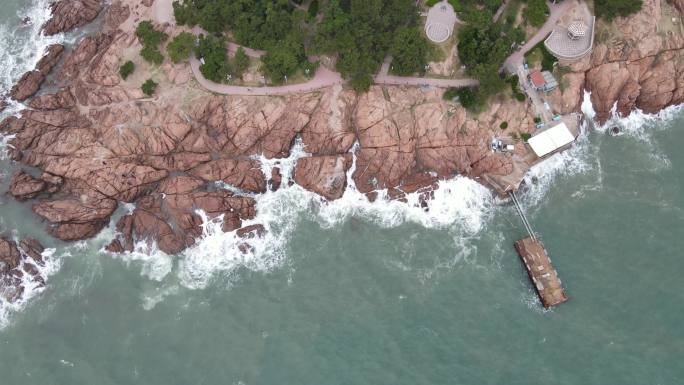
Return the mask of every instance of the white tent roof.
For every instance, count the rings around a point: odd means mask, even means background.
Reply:
[[[532,137],[528,140],[528,144],[530,145],[537,156],[542,157],[574,141],[575,138],[564,123],[561,123],[540,133]]]

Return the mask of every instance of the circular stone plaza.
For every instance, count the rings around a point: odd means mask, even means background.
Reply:
[[[446,0],[438,3],[431,7],[427,15],[427,19],[425,29],[427,36],[432,42],[441,43],[449,39],[453,31],[456,20],[456,14],[453,7]]]

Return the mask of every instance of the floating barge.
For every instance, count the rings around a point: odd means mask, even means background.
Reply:
[[[548,308],[564,302],[568,300],[556,271],[552,265],[546,250],[541,243],[536,237],[531,236],[520,240],[515,243],[515,247],[521,258],[527,270],[529,277],[533,282],[544,307]]]

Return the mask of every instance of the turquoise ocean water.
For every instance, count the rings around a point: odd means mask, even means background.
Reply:
[[[29,206],[0,195],[0,232],[19,238],[28,235],[39,237],[50,250],[47,287],[20,306],[0,305],[0,384],[266,384],[604,384],[684,385],[684,151],[684,113],[672,108],[657,118],[637,114],[620,122],[626,134],[611,138],[600,130],[584,134],[576,147],[533,170],[521,197],[533,226],[540,231],[571,300],[550,311],[542,310],[512,245],[525,232],[511,204],[497,200],[474,182],[459,178],[444,184],[431,213],[397,204],[366,204],[350,191],[343,200],[329,206],[295,187],[259,199],[261,220],[269,224],[272,236],[250,256],[236,254],[233,239],[207,228],[201,245],[180,256],[132,254],[118,258],[99,252],[112,230],[91,241],[67,245],[48,238]],[[17,27],[26,13],[39,20],[42,3],[6,0],[0,13],[0,77],[3,90],[38,59],[46,39],[36,37],[33,27]],[[0,162],[3,194],[15,165],[5,159]],[[73,41],[76,36],[57,36],[54,41]]]

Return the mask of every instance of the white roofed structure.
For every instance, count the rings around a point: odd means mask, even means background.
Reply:
[[[538,157],[543,157],[573,142],[575,138],[568,128],[565,123],[561,123],[544,131],[530,138],[527,142]]]
[[[453,32],[454,26],[457,19],[453,6],[444,0],[431,7],[427,15],[427,19],[425,29],[427,35],[430,40],[436,43],[446,42]]]

